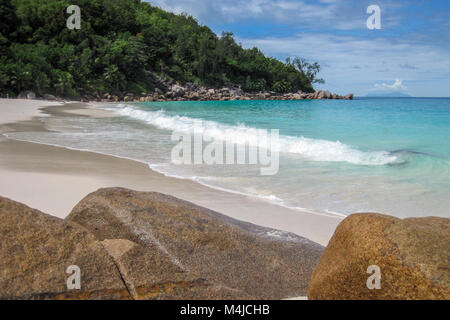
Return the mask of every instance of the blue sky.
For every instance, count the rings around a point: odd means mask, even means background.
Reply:
[[[300,56],[320,63],[322,67],[320,75],[327,83],[316,88],[343,94],[351,92],[360,95],[376,92],[400,91],[415,96],[450,96],[450,0],[318,0],[314,1],[302,0],[149,0],[151,4],[176,13],[185,12],[197,18],[200,23],[208,26],[219,35],[224,31],[232,31],[237,41],[245,47],[257,46],[266,54],[284,61],[287,56]],[[366,25],[366,21],[369,16],[366,12],[368,5],[378,5],[381,10],[381,30],[369,30]]]

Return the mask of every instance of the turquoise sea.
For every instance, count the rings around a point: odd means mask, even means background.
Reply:
[[[352,101],[337,100],[182,102],[156,102],[95,106],[113,111],[119,117],[105,118],[88,118],[79,116],[42,119],[58,132],[15,133],[8,135],[13,138],[94,151],[134,159],[148,163],[151,168],[167,175],[194,180],[211,187],[258,197],[265,201],[314,213],[346,215],[356,212],[381,212],[403,217],[432,215],[450,217],[450,98],[358,98]],[[170,138],[173,131],[189,132],[206,129],[214,139],[243,141],[257,129],[279,129],[280,166],[277,175],[261,176],[258,165],[176,165],[171,162],[171,151],[175,144]]]

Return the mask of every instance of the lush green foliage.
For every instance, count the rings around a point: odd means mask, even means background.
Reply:
[[[41,93],[53,93],[64,96],[99,96],[107,92],[120,95],[126,92],[138,93],[151,91],[153,88],[147,77],[147,72],[151,71],[164,77],[182,82],[195,82],[207,86],[239,85],[246,90],[271,90],[282,92],[298,90],[313,91],[312,84],[320,67],[316,64],[309,64],[300,59],[283,63],[276,59],[266,57],[258,48],[246,49],[236,43],[231,33],[224,33],[219,38],[206,26],[199,25],[195,19],[186,15],[174,15],[139,0],[0,0],[0,92],[15,94],[26,89]],[[69,30],[66,26],[66,8],[73,3],[81,8],[81,30]]]

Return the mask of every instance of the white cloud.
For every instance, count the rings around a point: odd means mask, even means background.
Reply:
[[[397,79],[395,79],[394,83],[391,85],[384,83],[380,84],[376,83],[375,86],[375,88],[385,90],[406,90],[407,88],[407,87],[403,85],[403,80]]]

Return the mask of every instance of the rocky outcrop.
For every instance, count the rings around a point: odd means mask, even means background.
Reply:
[[[304,295],[313,269],[323,251],[323,247],[308,240],[292,234],[244,223],[187,202],[158,193],[146,193],[117,188],[103,189],[89,195],[79,203],[65,220],[50,216],[8,199],[0,197],[0,299],[276,299]],[[66,268],[72,265],[79,266],[81,273],[81,289],[68,289]]]
[[[328,91],[302,92],[303,91],[284,93],[277,93],[272,91],[246,92],[239,86],[231,86],[219,88],[210,88],[194,83],[190,82],[183,84],[173,80],[165,79],[151,72],[147,72],[147,80],[155,87],[154,92],[135,94],[129,93],[118,96],[107,93],[100,97],[85,97],[85,101],[96,100],[107,102],[115,102],[119,101],[130,102],[172,101],[222,101],[245,100],[297,100],[320,99],[336,99],[353,100],[353,94],[342,96],[333,94]]]
[[[343,99],[348,100],[353,100],[354,95],[353,94],[349,94],[345,96],[344,95]]]
[[[101,189],[87,196],[77,205],[66,219],[83,226],[95,235],[100,242],[107,243],[113,239],[124,239],[123,247],[131,247],[130,252],[135,258],[123,257],[123,274],[130,274],[130,282],[136,283],[136,278],[144,272],[130,270],[134,268],[146,270],[151,267],[162,276],[184,272],[191,274],[218,288],[225,288],[234,292],[222,292],[231,296],[245,296],[258,299],[276,299],[304,295],[313,269],[323,251],[322,247],[306,239],[294,235],[260,227],[238,221],[185,201],[162,194],[140,192],[119,188]],[[141,252],[147,252],[147,258],[137,259],[146,256]],[[137,244],[136,249],[129,242]],[[205,298],[213,298],[218,296],[212,295]],[[132,250],[141,251],[133,254]]]
[[[313,299],[450,299],[450,219],[433,217],[400,219],[386,215],[376,214],[355,214],[346,218],[337,228],[313,274],[308,291],[308,298]],[[379,289],[373,286],[377,271],[368,269],[369,266],[378,266],[380,273],[380,285]]]
[[[115,102],[119,101],[130,102],[172,101],[223,101],[246,100],[297,100],[320,99],[336,99],[353,100],[353,94],[342,96],[326,91],[318,91],[310,93],[300,91],[288,93],[264,92],[244,92],[240,87],[225,87],[220,89],[203,87],[192,83],[189,83],[184,86],[178,83],[166,86],[165,91],[158,88],[152,93],[143,93],[136,95],[129,93],[122,97],[114,96],[110,94],[105,94],[101,100],[103,102]],[[85,100],[99,100],[91,97]]]
[[[52,100],[50,101],[57,100],[57,99],[54,95],[48,94],[44,94],[42,95],[43,99],[48,100]]]
[[[36,98],[36,94],[32,91],[26,90],[28,91],[23,91],[19,93],[17,97],[20,99],[34,99]]]

